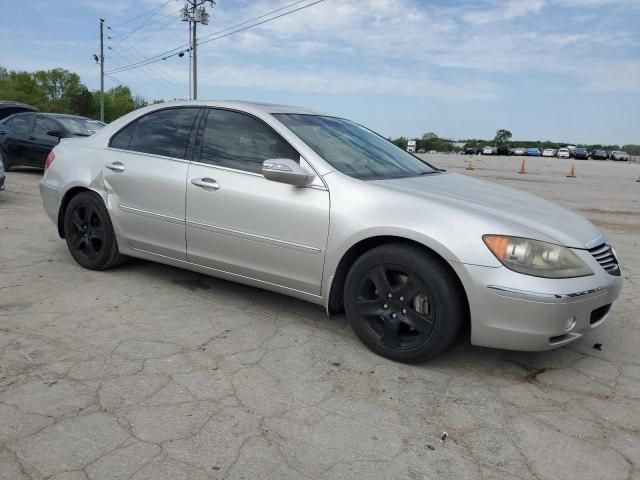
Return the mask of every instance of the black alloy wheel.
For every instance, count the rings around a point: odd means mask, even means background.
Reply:
[[[116,237],[106,208],[100,196],[94,192],[86,191],[73,197],[66,208],[64,220],[64,231],[69,251],[77,262],[84,268],[95,270],[100,270],[114,267],[122,263],[127,258],[119,253]]]
[[[368,330],[369,335],[382,345],[395,350],[406,350],[415,348],[426,341],[433,331],[436,312],[428,291],[428,287],[418,274],[401,265],[389,264],[379,264],[368,270],[358,283],[356,301],[357,313],[364,328]]]
[[[372,351],[393,360],[411,363],[425,361],[447,350],[456,339],[468,315],[466,296],[457,278],[445,261],[431,252],[414,244],[393,243],[379,246],[368,251],[355,261],[348,274],[345,282],[344,301],[346,314],[355,333]]]

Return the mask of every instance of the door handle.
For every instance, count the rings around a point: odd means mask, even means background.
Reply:
[[[0,131],[0,135],[5,135],[6,133],[6,131]]]
[[[193,185],[204,188],[205,189],[217,190],[221,187],[220,186],[214,179],[207,177],[203,178],[200,178],[192,179],[191,182]]]
[[[108,169],[112,170],[114,172],[120,173],[124,171],[125,167],[123,163],[121,162],[116,161],[106,165],[105,167]]]
[[[34,136],[29,136],[28,139],[31,140],[36,140],[36,137]]]

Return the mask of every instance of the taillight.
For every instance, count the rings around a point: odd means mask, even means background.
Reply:
[[[55,159],[55,155],[52,150],[48,155],[45,162],[45,167],[44,165],[45,170],[49,168]]]

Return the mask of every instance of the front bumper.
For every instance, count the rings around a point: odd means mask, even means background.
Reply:
[[[5,181],[5,177],[6,176],[2,175],[0,177],[0,191],[4,190],[5,186],[4,188]]]
[[[535,351],[549,350],[569,343],[576,340],[603,324],[609,315],[606,306],[612,304],[618,297],[623,283],[622,277],[609,275],[597,264],[590,266],[596,274],[590,276],[570,279],[546,279],[522,275],[502,267],[497,268],[463,264],[453,264],[464,284],[469,302],[471,317],[471,342],[475,345],[512,350]],[[570,329],[566,327],[573,323]]]

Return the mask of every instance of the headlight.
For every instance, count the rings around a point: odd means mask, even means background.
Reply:
[[[546,278],[568,278],[585,276],[594,274],[590,269],[570,248],[536,240],[498,235],[484,235],[483,240],[489,249],[504,266],[519,273]]]

